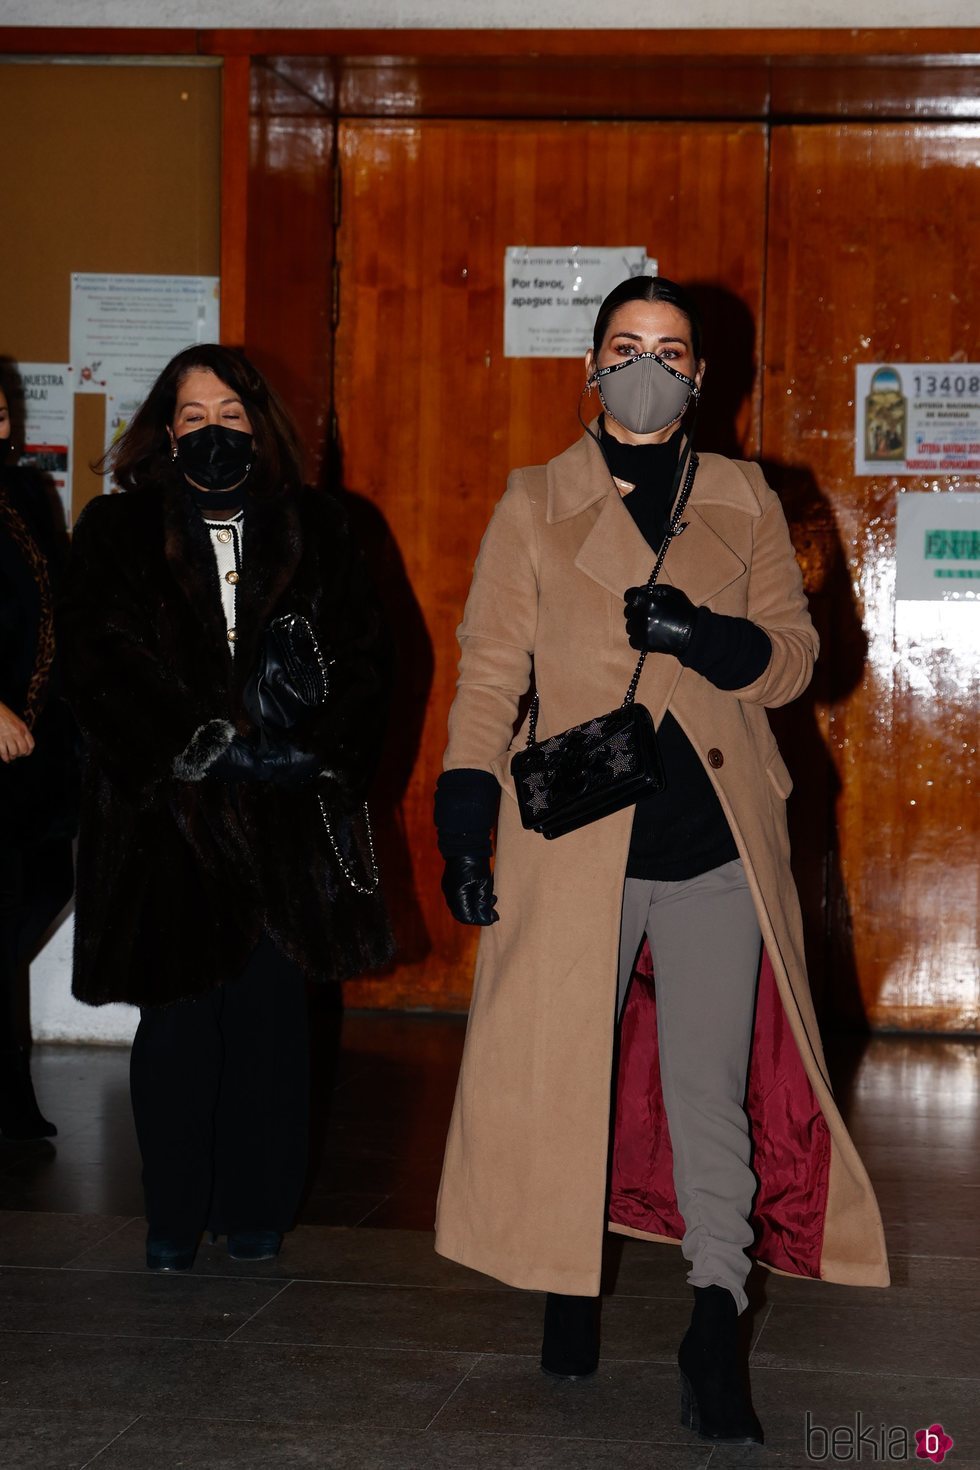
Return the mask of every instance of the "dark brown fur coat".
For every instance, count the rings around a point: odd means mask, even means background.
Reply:
[[[84,1002],[153,1005],[193,996],[237,976],[264,928],[310,978],[337,981],[385,963],[393,949],[382,897],[356,894],[337,866],[316,798],[319,789],[333,821],[341,827],[365,794],[380,748],[388,678],[388,640],[361,556],[351,539],[342,502],[326,492],[252,493],[246,507],[235,660],[229,652],[215,560],[202,519],[177,478],[92,501],[77,524],[58,627],[69,697],[87,742],[77,877],[74,994]],[[329,700],[294,731],[296,745],[319,754],[330,775],[296,790],[262,784],[232,786],[200,773],[234,730],[251,733],[241,696],[269,620],[288,611],[308,617],[331,664]]]

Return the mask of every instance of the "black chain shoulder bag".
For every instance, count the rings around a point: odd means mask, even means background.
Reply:
[[[645,795],[664,789],[665,779],[652,716],[644,706],[635,704],[636,691],[648,651],[640,655],[621,707],[539,742],[535,741],[540,698],[535,692],[530,709],[526,748],[513,756],[511,766],[523,826],[551,840],[632,805]],[[646,589],[656,584],[671,541],[687,527],[682,519],[698,466],[698,456],[691,451],[684,483]]]
[[[330,689],[329,667],[336,661],[324,657],[310,622],[303,615],[285,614],[272,621],[266,630],[256,666],[242,694],[246,710],[261,731],[288,732],[308,712],[326,703]],[[322,792],[318,789],[315,796],[333,855],[346,881],[357,894],[370,895],[377,891],[380,881],[368,804],[364,800],[359,810],[331,821]],[[356,866],[367,867],[367,877],[359,876]]]

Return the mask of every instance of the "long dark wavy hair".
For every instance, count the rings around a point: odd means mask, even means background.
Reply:
[[[172,474],[172,449],[167,430],[173,423],[179,386],[191,370],[207,369],[239,395],[251,423],[255,449],[255,467],[249,481],[250,490],[271,493],[298,488],[302,482],[302,453],[296,429],[278,396],[240,349],[216,344],[203,344],[187,348],[175,356],[164,368],[122,436],[92,467],[100,474],[111,474],[121,489],[130,491],[147,482],[159,482]]]

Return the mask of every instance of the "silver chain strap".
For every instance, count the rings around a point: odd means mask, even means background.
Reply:
[[[329,666],[335,663],[335,659],[326,660],[308,619],[299,615],[288,615],[291,624],[303,627],[307,633],[322,677],[324,689],[329,689]]]
[[[380,878],[375,852],[373,834],[367,802],[363,802],[363,811],[365,820],[371,870],[370,887],[361,884],[348,865],[335,839],[322,796],[318,793],[318,801],[323,821],[333,853],[342,872],[355,892],[364,895],[371,895],[378,889]]]
[[[645,585],[645,590],[652,588],[657,582],[664,561],[671,542],[688,527],[681,519],[691,492],[699,461],[693,450],[690,454],[683,488],[672,515],[654,567]],[[640,677],[649,652],[644,650],[639,657],[624,699],[620,708],[626,709],[634,703]],[[535,743],[539,706],[539,697],[536,691],[530,705],[528,734],[525,748],[529,748]]]
[[[664,561],[672,541],[686,529],[687,523],[681,519],[689,497],[698,465],[698,456],[691,452],[683,489],[673,513],[653,570],[645,586],[645,590],[651,589],[657,582]],[[648,650],[644,650],[640,655],[621,708],[627,708],[634,703],[640,677],[648,655]]]
[[[305,616],[293,613],[287,613],[276,619],[272,626],[281,628],[288,634],[297,628],[304,631],[311,647],[320,673],[325,698],[330,685],[329,668],[337,661],[333,658],[325,659],[310,622]],[[309,675],[304,681],[309,684]]]
[[[322,795],[318,791],[317,799],[324,826],[335,858],[343,874],[354,891],[362,895],[370,895],[378,890],[380,875],[375,853],[373,834],[367,801],[363,802],[363,812],[365,821],[370,862],[370,880],[367,886],[361,883],[350,868],[340,849],[333,832]],[[336,660],[325,660],[318,641],[308,620],[300,615],[286,614],[278,621],[287,628],[301,627],[305,630],[310,642],[322,676],[324,691],[329,689],[329,668]]]

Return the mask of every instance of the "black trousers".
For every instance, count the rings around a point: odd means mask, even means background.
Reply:
[[[143,1167],[146,1212],[151,1231],[180,1241],[195,1238],[202,1230],[291,1229],[300,1201],[307,1172],[309,1128],[309,1026],[306,984],[299,970],[264,936],[238,978],[195,999],[143,1009],[131,1056],[131,1095]]]
[[[66,838],[56,838],[36,845],[0,842],[0,1052],[29,1043],[27,964],[36,951],[45,931],[71,897],[74,882],[71,842]],[[5,814],[0,809],[0,823]]]

